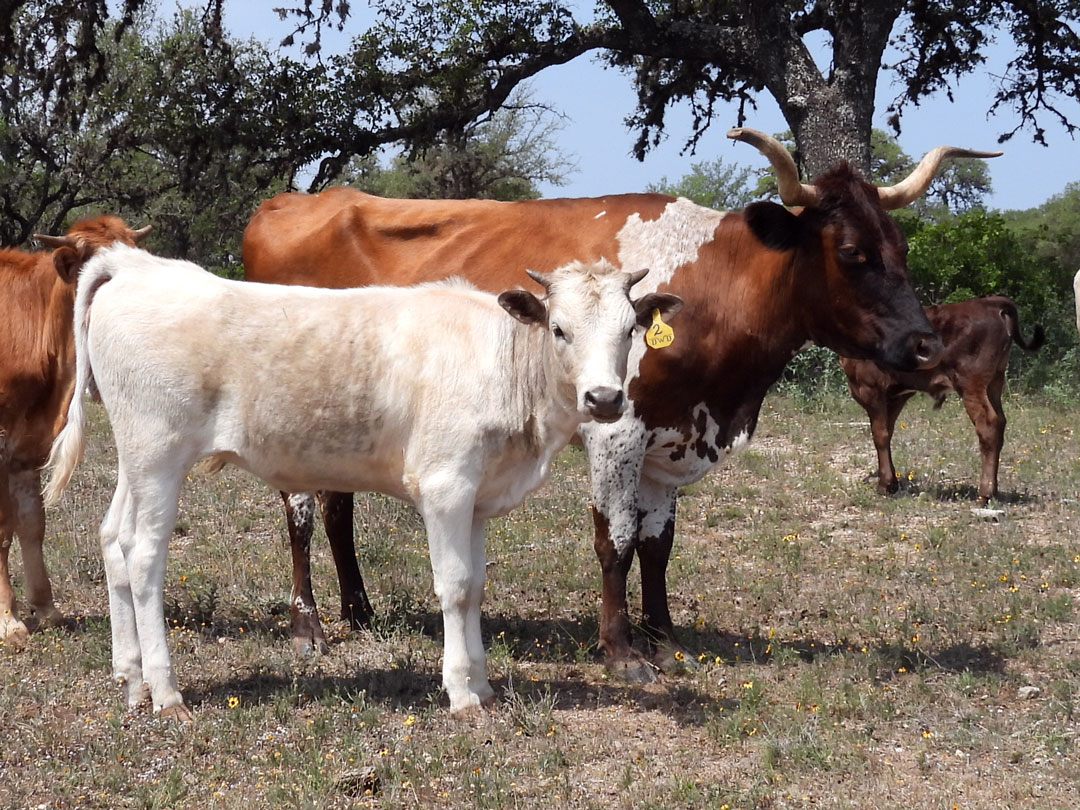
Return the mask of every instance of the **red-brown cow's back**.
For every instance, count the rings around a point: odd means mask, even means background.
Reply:
[[[336,187],[317,194],[287,193],[276,195],[257,209],[243,235],[243,261],[247,280],[328,287],[346,287],[376,284],[407,285],[461,274],[480,287],[494,292],[529,284],[524,269],[547,272],[574,259],[588,262],[604,258],[618,263],[616,233],[633,211],[658,216],[671,198],[660,195],[619,195],[597,198],[504,202],[485,200],[411,200],[380,198],[346,187]]]

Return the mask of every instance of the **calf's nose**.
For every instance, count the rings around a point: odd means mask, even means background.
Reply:
[[[621,388],[607,387],[599,387],[587,391],[584,396],[584,404],[591,416],[599,421],[615,421],[620,417],[625,409],[625,397]]]

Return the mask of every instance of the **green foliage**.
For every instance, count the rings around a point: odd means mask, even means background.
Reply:
[[[647,190],[686,198],[700,205],[719,210],[733,210],[742,208],[755,199],[754,192],[748,185],[753,173],[753,169],[726,164],[721,157],[713,160],[691,163],[691,171],[675,182],[670,182],[665,175],[658,183],[648,185]]]
[[[405,198],[452,199],[481,198],[504,200],[534,199],[540,196],[535,183],[545,181],[559,186],[564,182],[565,173],[573,169],[572,163],[559,150],[555,137],[563,123],[552,116],[549,109],[533,102],[527,92],[517,92],[507,105],[485,120],[468,124],[461,132],[444,134],[439,141],[410,155],[399,154],[386,167],[373,155],[353,159],[347,169],[335,180],[381,196]]]

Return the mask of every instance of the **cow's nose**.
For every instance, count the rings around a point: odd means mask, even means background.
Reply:
[[[625,397],[622,388],[600,387],[588,390],[584,396],[584,403],[591,416],[600,421],[615,421],[620,417],[625,409]]]
[[[913,351],[914,356],[918,369],[926,369],[938,364],[943,348],[943,344],[937,335],[932,334],[921,336],[916,340]]]

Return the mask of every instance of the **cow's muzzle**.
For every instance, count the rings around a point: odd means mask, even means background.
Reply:
[[[891,352],[886,352],[879,360],[885,365],[897,371],[913,371],[931,368],[937,365],[940,361],[943,350],[943,345],[939,337],[933,332],[913,333]]]
[[[626,406],[626,399],[622,388],[604,387],[597,387],[587,391],[583,396],[585,410],[594,419],[601,422],[613,422],[619,419],[625,410]]]

